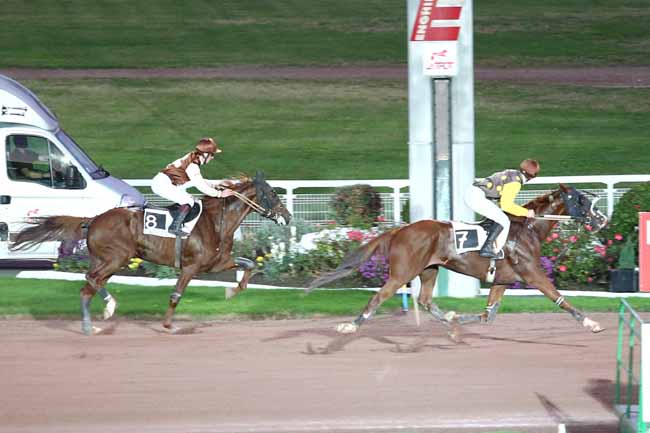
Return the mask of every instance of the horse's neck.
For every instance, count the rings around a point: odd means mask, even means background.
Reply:
[[[551,202],[551,200],[544,201],[542,205],[538,206],[535,210],[536,216],[549,215],[565,215],[566,213],[565,207],[563,201],[559,198],[554,198]],[[532,224],[532,228],[537,234],[540,240],[546,238],[557,222],[553,220],[545,220],[537,219]],[[552,195],[548,197],[553,197]]]
[[[241,224],[243,221],[252,211],[251,207],[242,201],[234,198],[224,206],[222,205],[214,219],[214,226],[216,231],[224,236],[232,235]],[[253,200],[253,197],[246,197]],[[232,215],[236,215],[235,219]]]

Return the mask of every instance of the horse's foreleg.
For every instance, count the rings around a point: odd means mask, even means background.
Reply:
[[[169,304],[163,320],[163,325],[166,329],[173,330],[172,319],[176,308],[180,302],[181,299],[187,286],[191,280],[196,274],[195,266],[183,267],[181,274],[178,279],[174,290],[170,295]]]
[[[344,323],[337,326],[337,331],[343,333],[351,333],[356,332],[363,323],[372,317],[372,316],[383,302],[393,296],[396,292],[403,284],[403,282],[399,282],[391,277],[384,285],[370,300],[359,316],[352,323]]]
[[[561,308],[571,314],[575,320],[582,324],[584,327],[589,328],[592,332],[597,333],[603,331],[604,329],[599,323],[589,318],[582,312],[570,304],[559,292],[548,278],[544,275],[537,276],[537,275],[531,279],[527,280],[530,285],[536,287],[548,298]]]
[[[252,274],[252,271],[255,267],[255,263],[251,260],[239,257],[234,260],[234,265],[237,270],[236,272],[238,285],[233,288],[226,288],[225,293],[226,299],[230,299],[246,289]]]

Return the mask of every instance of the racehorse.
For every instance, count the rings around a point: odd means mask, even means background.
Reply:
[[[143,208],[114,208],[93,218],[86,218],[67,216],[55,216],[39,218],[34,221],[34,225],[19,232],[12,246],[13,250],[24,249],[46,241],[86,239],[91,264],[86,275],[87,282],[80,291],[82,318],[82,329],[85,334],[99,333],[101,329],[92,326],[89,306],[94,295],[99,292],[105,302],[104,319],[111,318],[118,303],[105,288],[105,284],[112,275],[128,264],[130,258],[137,257],[157,264],[175,266],[175,239],[143,234]],[[253,210],[281,225],[289,224],[291,215],[259,171],[254,179],[243,177],[238,182],[228,186],[237,194],[227,198],[203,197],[203,211],[189,237],[182,241],[182,253],[180,259],[181,272],[171,295],[163,323],[164,327],[172,331],[177,330],[172,325],[172,317],[188,284],[197,274],[205,272],[217,272],[235,268],[244,269],[244,274],[234,291],[236,293],[246,288],[254,265],[252,261],[245,259],[232,259],[231,254],[234,233],[246,216]]]
[[[350,274],[374,254],[382,254],[389,260],[389,278],[383,286],[370,300],[359,316],[352,322],[339,325],[338,331],[344,333],[356,332],[361,324],[370,318],[379,306],[405,284],[418,276],[422,282],[418,302],[437,319],[446,324],[478,321],[489,322],[494,320],[504,291],[513,283],[520,282],[536,287],[548,298],[593,332],[601,332],[603,328],[569,303],[557,290],[542,268],[540,262],[541,243],[548,235],[557,221],[540,218],[532,219],[510,216],[512,222],[504,254],[504,259],[495,261],[479,256],[478,251],[457,253],[453,225],[448,221],[425,220],[388,231],[348,255],[338,268],[315,279],[309,286],[308,291]],[[480,315],[458,315],[452,312],[446,314],[432,302],[432,293],[440,265],[450,270],[486,281],[490,268],[496,266],[485,312]],[[536,198],[524,206],[529,209],[533,209],[536,215],[566,215],[579,220],[596,232],[607,224],[607,219],[583,193],[572,187],[560,185],[559,189]]]

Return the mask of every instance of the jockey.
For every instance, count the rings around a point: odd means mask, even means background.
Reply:
[[[227,188],[209,184],[201,175],[200,166],[207,164],[214,158],[214,154],[223,152],[212,138],[202,138],[196,145],[195,149],[168,165],[160,172],[156,174],[152,180],[151,188],[154,193],[170,201],[180,204],[179,211],[169,228],[169,233],[179,235],[183,234],[181,226],[185,218],[194,204],[194,197],[186,191],[189,187],[195,187],[201,192],[209,196],[223,198],[233,195],[233,191]]]
[[[497,258],[507,239],[510,226],[510,220],[506,214],[531,218],[535,216],[534,210],[525,208],[514,203],[515,198],[522,186],[529,180],[537,176],[541,166],[536,160],[526,159],[519,165],[519,170],[509,169],[495,173],[488,177],[473,183],[466,193],[464,198],[467,205],[477,213],[494,221],[488,232],[487,238],[479,253],[481,257]]]

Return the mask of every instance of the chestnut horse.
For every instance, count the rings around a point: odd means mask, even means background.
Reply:
[[[388,258],[390,277],[383,286],[370,300],[359,316],[352,322],[339,325],[339,332],[348,333],[355,332],[362,323],[369,319],[380,305],[395,294],[398,289],[419,275],[421,282],[421,290],[418,302],[437,319],[447,324],[480,321],[488,322],[494,319],[504,292],[512,283],[519,282],[536,287],[547,297],[593,332],[601,332],[603,328],[569,303],[558,291],[546,275],[540,264],[541,243],[548,235],[556,221],[541,218],[531,219],[520,217],[511,217],[512,222],[507,245],[504,249],[505,258],[496,262],[496,271],[487,302],[486,311],[480,315],[457,315],[452,312],[445,314],[432,302],[432,293],[440,265],[441,267],[485,281],[491,259],[482,257],[475,251],[458,254],[455,247],[453,227],[449,221],[425,220],[388,231],[348,255],[337,269],[315,279],[307,290],[311,290],[350,274],[375,253],[381,254]],[[535,210],[535,215],[567,215],[580,221],[597,231],[606,225],[607,219],[584,194],[572,187],[561,185],[559,189],[530,201],[524,207]]]
[[[97,291],[105,301],[104,320],[112,317],[117,303],[105,288],[108,278],[128,264],[130,258],[137,257],[160,265],[175,266],[175,239],[143,234],[143,208],[115,208],[93,218],[58,216],[38,218],[34,225],[19,232],[11,249],[24,249],[44,241],[86,239],[90,260],[90,267],[86,275],[87,284],[81,289],[82,331],[88,335],[102,330],[92,326],[89,305]],[[247,259],[232,259],[231,254],[234,233],[246,216],[253,210],[281,225],[289,224],[291,216],[274,191],[264,179],[262,174],[258,173],[255,179],[244,178],[229,187],[241,196],[224,198],[203,197],[203,211],[190,235],[182,241],[181,272],[171,296],[163,323],[164,328],[174,331],[172,316],[189,282],[199,273],[220,271],[242,267],[246,271],[235,289],[235,293],[245,289],[255,264]]]

